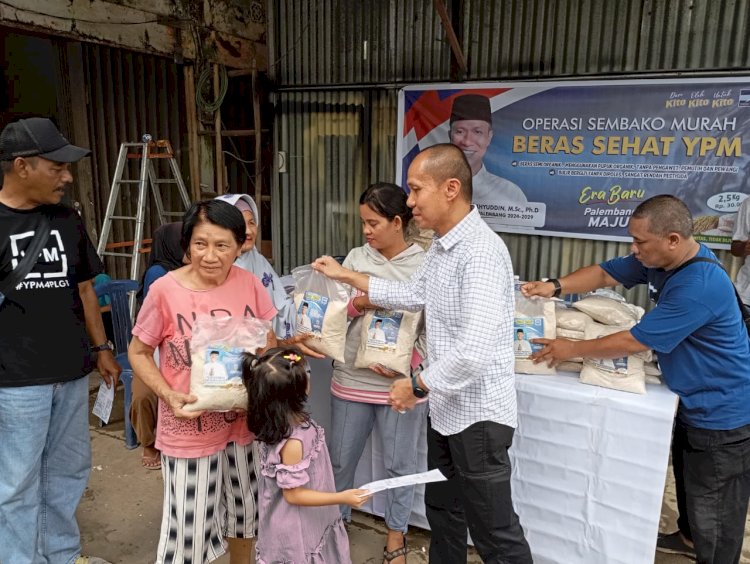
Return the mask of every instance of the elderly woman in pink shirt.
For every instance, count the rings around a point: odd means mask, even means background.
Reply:
[[[245,240],[245,224],[240,210],[225,202],[211,200],[193,204],[183,219],[182,246],[190,263],[167,274],[153,283],[137,318],[129,351],[129,357],[134,373],[159,396],[156,448],[161,451],[164,482],[163,514],[156,562],[209,562],[218,558],[229,548],[231,562],[250,562],[253,539],[256,533],[257,466],[252,449],[253,435],[248,431],[244,412],[189,412],[184,406],[197,400],[189,394],[192,324],[196,315],[207,314],[254,317],[271,321],[277,312],[261,280],[233,264]],[[157,347],[160,353],[160,368],[156,366],[152,355]],[[268,345],[275,346],[277,337],[269,330]]]

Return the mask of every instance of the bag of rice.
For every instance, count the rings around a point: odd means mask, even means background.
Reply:
[[[564,361],[557,365],[556,369],[560,372],[567,372],[580,373],[583,367],[582,362]]]
[[[602,296],[591,295],[571,304],[574,308],[587,314],[596,321],[607,325],[631,327],[637,323],[644,313],[644,309],[627,303]]]
[[[613,359],[597,359],[585,358],[583,368],[580,374],[580,382],[633,393],[646,394],[645,377],[642,359],[634,356]],[[592,323],[586,327],[586,340],[599,338],[629,329],[629,326],[606,326],[596,323]]]
[[[543,349],[542,345],[529,342],[531,339],[540,338],[554,339],[556,335],[555,302],[550,299],[536,297],[530,298],[525,297],[518,289],[515,294],[514,338],[513,347],[515,359],[515,372],[522,374],[556,374],[556,369],[543,362],[536,364],[527,358],[533,353]]]
[[[311,334],[305,342],[306,346],[337,361],[344,362],[344,355],[348,322],[347,314],[348,292],[345,286],[313,270],[308,264],[291,270],[296,282],[294,297],[296,315],[295,334]]]
[[[556,321],[558,329],[562,329],[567,330],[581,332],[585,331],[585,328],[588,323],[592,322],[592,318],[588,315],[579,310],[558,306],[556,310]]]
[[[656,361],[650,361],[644,362],[644,372],[646,376],[646,383],[651,384],[662,384],[662,373]]]
[[[561,338],[573,341],[579,341],[585,339],[585,332],[581,331],[576,331],[563,329],[558,325],[556,332],[556,338]],[[567,362],[577,363],[579,364],[583,362],[583,358],[578,357],[569,358]],[[595,323],[589,317],[589,323]],[[559,306],[556,312],[560,312]]]
[[[660,376],[653,374],[646,373],[645,378],[646,383],[652,385],[661,385],[662,383]]]
[[[399,375],[409,376],[413,349],[421,331],[422,312],[395,311],[385,310],[370,310],[362,317],[360,344],[354,362],[355,368],[368,368],[374,365],[379,365]]]
[[[198,398],[197,402],[184,405],[185,411],[223,411],[247,408],[247,395],[242,379],[241,364],[244,352],[256,353],[258,349],[266,347],[268,333],[271,329],[271,322],[250,317],[216,317],[208,315],[196,316],[190,343],[191,364],[190,393]]]
[[[585,331],[580,331],[570,330],[564,329],[558,326],[556,330],[556,336],[559,338],[563,338],[573,340],[581,340],[585,339]]]
[[[648,350],[636,353],[634,355],[640,358],[645,362],[643,363],[648,363],[655,362],[655,357],[653,352],[650,348]]]

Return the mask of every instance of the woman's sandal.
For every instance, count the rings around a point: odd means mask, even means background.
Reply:
[[[404,557],[404,561],[406,561],[406,557],[408,550],[406,537],[404,534],[403,539],[403,546],[394,550],[389,552],[386,547],[384,547],[383,556],[385,562],[389,563],[398,558],[402,556]]]
[[[160,452],[151,457],[142,454],[141,466],[149,470],[157,470],[161,469],[161,457]]]

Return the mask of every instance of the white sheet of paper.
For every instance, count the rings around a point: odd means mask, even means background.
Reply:
[[[93,414],[101,419],[104,424],[107,424],[110,416],[114,400],[115,389],[114,386],[108,388],[103,379],[100,385],[95,403],[92,410]]]
[[[410,475],[376,481],[365,484],[358,488],[369,491],[368,495],[389,489],[400,487],[440,481],[446,481],[447,479],[437,468],[429,471]]]

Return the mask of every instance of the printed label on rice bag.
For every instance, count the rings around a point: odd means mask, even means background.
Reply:
[[[628,357],[621,357],[623,358],[607,359],[594,359],[593,362],[596,366],[598,368],[602,370],[619,374],[627,374],[628,370]]]
[[[382,310],[375,310],[372,320],[368,328],[367,341],[367,348],[387,352],[391,352],[396,350],[396,346],[403,316],[403,312]]]
[[[530,339],[544,338],[544,317],[538,317],[516,316],[514,319],[514,340],[513,344],[514,356],[517,358],[526,358],[533,353],[542,349],[543,345],[532,343]]]
[[[211,344],[206,348],[205,355],[205,363],[203,369],[203,382],[205,386],[222,387],[242,385],[242,377],[241,366],[244,350],[240,348],[234,348],[221,344]]]
[[[296,318],[296,329],[298,333],[313,333],[319,336],[322,332],[325,314],[329,301],[328,297],[310,291],[306,291],[297,311]]]
[[[602,370],[619,374],[627,374],[628,370],[628,357],[620,357],[622,358],[606,359],[593,359],[593,362],[596,367]],[[602,335],[596,338],[601,338],[604,336]]]

